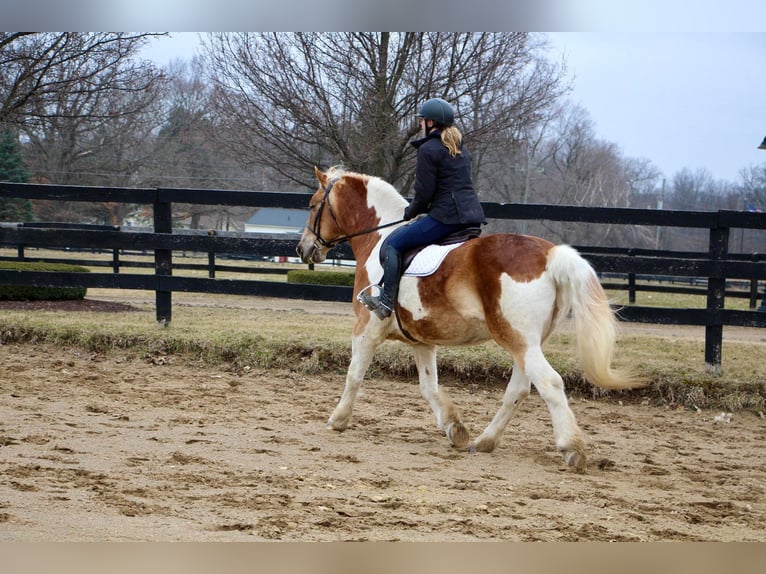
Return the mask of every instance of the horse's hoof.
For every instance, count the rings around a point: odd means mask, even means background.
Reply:
[[[470,439],[469,433],[462,423],[458,422],[453,422],[448,425],[446,432],[446,434],[451,443],[455,448],[462,449],[467,445]]]
[[[496,443],[493,441],[486,439],[479,439],[472,444],[469,448],[469,451],[474,453],[478,452],[491,453],[495,449]]]
[[[328,430],[332,430],[338,432],[342,432],[346,430],[347,426],[347,424],[342,424],[335,422],[331,419],[327,422],[327,423],[325,428]]]
[[[563,453],[564,459],[567,465],[575,469],[579,472],[583,472],[586,467],[586,457],[584,453],[576,451],[564,451]]]

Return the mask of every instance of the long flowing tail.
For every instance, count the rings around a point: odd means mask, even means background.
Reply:
[[[618,327],[615,315],[595,272],[589,263],[572,247],[565,245],[556,245],[548,254],[547,269],[554,279],[557,286],[557,303],[560,318],[571,312],[574,319],[578,355],[583,373],[592,384],[605,389],[623,389],[643,386],[647,383],[628,370],[611,367],[615,347]]]

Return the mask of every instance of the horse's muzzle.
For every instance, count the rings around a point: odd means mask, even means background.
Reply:
[[[299,257],[303,263],[309,263],[310,259],[309,255],[305,253],[301,243],[299,243],[296,247],[296,252]]]
[[[296,247],[296,251],[302,262],[307,264],[316,263],[320,263],[324,261],[325,255],[321,249],[317,246],[315,242],[302,239]]]

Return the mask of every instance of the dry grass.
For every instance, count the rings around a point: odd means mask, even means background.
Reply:
[[[695,308],[704,309],[707,304],[707,295],[695,295],[642,291],[637,291],[635,305],[652,307],[675,308]],[[725,308],[736,310],[749,310],[749,298],[729,296],[725,300]],[[629,299],[626,282],[626,290],[611,290],[607,293],[614,304],[621,305],[629,305]],[[688,287],[688,285],[679,285],[677,287]],[[742,288],[741,293],[749,293]],[[759,295],[759,304],[761,298]]]
[[[175,294],[173,320],[168,328],[156,325],[153,294],[132,292],[132,303],[139,311],[122,313],[70,313],[55,311],[4,311],[0,320],[0,344],[43,342],[82,348],[94,353],[121,352],[149,358],[171,354],[234,370],[250,367],[281,368],[309,373],[332,372],[342,377],[350,358],[350,337],[353,321],[349,306],[338,311],[317,312],[311,302],[295,302],[296,309],[284,310],[260,308],[257,300],[244,297],[195,294]],[[652,383],[646,390],[610,394],[618,400],[648,400],[665,404],[680,404],[690,407],[764,411],[766,401],[766,344],[762,338],[751,341],[725,341],[723,349],[723,376],[717,377],[706,372],[704,366],[704,341],[698,337],[674,336],[670,330],[662,336],[624,333],[615,363],[633,366]],[[489,343],[472,347],[444,348],[439,351],[440,373],[444,384],[505,385],[513,363],[497,345]],[[603,396],[580,378],[571,333],[564,331],[551,338],[546,347],[549,360],[564,377],[570,392],[592,396]],[[403,344],[390,342],[381,348],[371,369],[371,376],[416,377],[412,355]],[[88,298],[97,298],[108,290],[92,290]]]

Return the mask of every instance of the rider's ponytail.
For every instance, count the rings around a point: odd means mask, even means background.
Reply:
[[[444,146],[448,149],[450,156],[454,157],[461,153],[462,139],[462,135],[458,128],[454,126],[440,127],[441,140]]]

